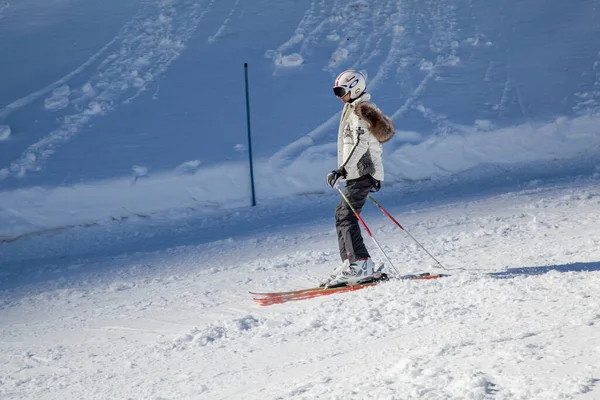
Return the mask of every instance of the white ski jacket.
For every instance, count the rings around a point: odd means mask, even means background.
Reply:
[[[344,168],[347,174],[345,180],[357,179],[368,174],[378,181],[384,180],[384,172],[382,154],[382,143],[390,140],[394,133],[394,127],[392,121],[386,116],[373,104],[369,102],[370,94],[366,93],[351,103],[345,103],[342,112],[338,132],[338,164],[340,169]]]

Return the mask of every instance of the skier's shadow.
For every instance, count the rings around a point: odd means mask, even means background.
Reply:
[[[516,276],[528,276],[545,274],[551,271],[566,272],[581,272],[600,271],[600,261],[598,262],[588,262],[586,263],[580,262],[568,264],[531,267],[510,268],[504,271],[492,273],[488,274],[495,278],[510,278]]]

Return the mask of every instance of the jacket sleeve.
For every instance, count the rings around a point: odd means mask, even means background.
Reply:
[[[340,166],[340,170],[342,167],[346,170],[348,175],[358,175],[358,162],[369,149],[368,136],[370,134],[368,126],[363,120],[358,120],[354,125],[350,127],[353,138],[354,145],[348,155]]]

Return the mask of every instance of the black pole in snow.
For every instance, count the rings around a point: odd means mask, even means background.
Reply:
[[[252,195],[252,206],[256,206],[255,186],[254,182],[253,163],[252,153],[251,136],[250,113],[249,97],[248,74],[248,63],[244,63],[245,82],[246,102],[247,121],[248,141],[249,163],[250,171],[250,175]]]

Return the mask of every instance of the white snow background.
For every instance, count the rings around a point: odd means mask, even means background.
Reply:
[[[600,399],[600,215],[600,0],[552,3],[540,0],[379,0],[375,1],[109,0],[0,0],[0,399]],[[401,273],[440,272],[451,276],[432,281],[394,281],[356,292],[261,308],[253,304],[247,291],[286,290],[311,286],[339,263],[332,213],[339,196],[325,186],[324,177],[335,165],[335,137],[341,105],[330,92],[335,75],[350,67],[366,72],[374,102],[395,121],[396,135],[385,147],[386,181],[375,198],[442,263],[440,267],[372,204],[366,204],[362,216]],[[249,63],[252,145],[258,205],[251,208],[243,62]],[[374,260],[384,259],[366,236]]]

